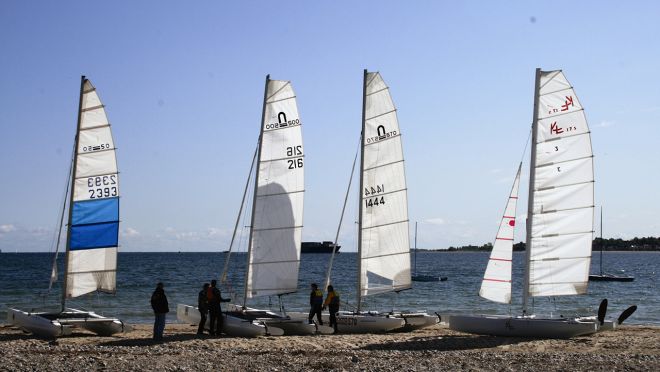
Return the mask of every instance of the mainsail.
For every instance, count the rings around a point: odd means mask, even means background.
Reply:
[[[360,223],[358,243],[359,258],[358,301],[358,309],[360,305],[359,297],[381,293],[411,288],[410,253],[408,223],[407,194],[401,136],[395,107],[387,86],[378,72],[369,72],[365,71],[364,79],[363,126],[360,189]]]
[[[303,215],[304,179],[304,156],[300,118],[298,112],[295,93],[289,81],[271,80],[267,77],[266,84],[258,160],[258,164],[253,203],[248,269],[246,279],[245,298],[295,292],[297,288]]]
[[[527,296],[548,296],[586,294],[593,236],[594,189],[593,156],[589,129],[583,109],[572,87],[561,71],[537,71],[537,87],[535,107],[535,124],[532,135],[532,155],[530,181],[530,198],[528,210],[528,262],[525,297],[525,307]]]
[[[506,303],[510,303],[511,298],[512,256],[513,249],[514,233],[516,218],[516,209],[519,187],[522,163],[521,163],[517,171],[515,178],[500,224],[495,240],[484,276],[479,294],[482,297],[497,302]]]
[[[114,293],[116,288],[116,272],[119,222],[119,180],[113,139],[110,125],[103,105],[92,83],[82,76],[78,125],[72,182],[73,188],[70,197],[64,297],[75,297],[94,291]]]

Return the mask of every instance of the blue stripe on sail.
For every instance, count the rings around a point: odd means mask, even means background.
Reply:
[[[99,248],[110,247],[118,246],[118,232],[119,222],[111,222],[88,225],[71,226],[70,250]]]
[[[87,224],[92,224],[106,222],[113,222],[119,220],[119,200],[118,196],[113,198],[109,198],[96,200],[90,200],[74,202],[71,222],[72,226]]]

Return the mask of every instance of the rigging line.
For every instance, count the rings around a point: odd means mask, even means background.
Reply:
[[[524,148],[520,159],[520,163],[523,163],[528,146],[531,142],[533,127],[530,127],[530,129],[527,140],[525,143],[525,147]]]
[[[66,207],[67,197],[69,193],[69,189],[71,182],[71,174],[73,169],[73,165],[75,150],[75,143],[72,150],[70,167],[68,175],[66,179],[66,183],[62,206],[62,213],[61,211],[59,226],[57,235],[57,239],[55,243],[56,246],[53,258],[51,276],[49,283],[48,292],[50,292],[53,284],[57,281],[57,261],[60,242],[63,223]]]
[[[242,215],[246,197],[252,174],[256,160],[259,145],[257,143],[253,157],[250,169],[244,191],[238,214],[236,220],[234,229],[230,243],[229,249],[227,252],[223,269],[220,282],[222,284],[226,281],[226,277],[233,245],[240,220],[241,215]]]
[[[337,245],[342,223],[344,216],[347,203],[353,178],[357,160],[361,145],[362,145],[362,135],[360,135],[356,152],[354,159],[346,193],[340,217],[339,223],[337,229],[331,256],[327,272],[325,284],[325,289],[330,283],[330,278]]]

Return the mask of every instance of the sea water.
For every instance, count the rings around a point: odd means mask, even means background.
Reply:
[[[227,253],[188,253],[120,253],[118,257],[117,293],[113,295],[94,293],[67,301],[67,306],[87,309],[135,323],[150,322],[153,318],[149,300],[157,282],[164,282],[171,312],[168,321],[175,321],[176,304],[181,303],[196,305],[197,294],[204,283],[219,278]],[[514,252],[513,304],[509,305],[498,304],[478,297],[478,292],[489,254],[485,252],[419,252],[417,256],[417,273],[448,277],[446,282],[413,282],[413,288],[401,292],[364,297],[362,309],[367,310],[425,310],[430,313],[462,313],[521,314],[521,289],[524,253]],[[602,298],[609,300],[608,317],[616,317],[630,305],[638,305],[638,311],[625,322],[632,324],[660,324],[660,292],[658,286],[660,275],[660,252],[605,252],[603,261],[606,272],[634,276],[634,282],[589,282],[588,295],[533,298],[534,313],[541,315],[567,316],[595,314]],[[58,309],[60,302],[59,282],[48,292],[48,283],[51,270],[52,253],[0,253],[0,324],[5,321],[7,307],[15,307],[25,310]],[[286,295],[248,299],[247,306],[290,311],[308,311],[310,284],[316,281],[322,288],[331,254],[303,254],[301,259],[298,292]],[[348,251],[336,255],[331,282],[341,295],[342,309],[350,310],[355,306],[357,255]],[[222,287],[223,297],[232,297],[236,303],[242,303],[246,253],[232,253],[230,260],[227,284]],[[599,258],[597,254],[592,260],[592,273],[599,273]],[[62,273],[63,262],[60,256],[58,272]]]

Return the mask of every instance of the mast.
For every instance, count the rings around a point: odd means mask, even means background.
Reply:
[[[78,147],[80,133],[82,112],[82,104],[84,85],[86,78],[82,74],[81,79],[79,103],[76,134],[75,139],[73,164],[71,174],[71,189],[70,193],[67,229],[67,239],[65,255],[65,260],[64,275],[62,285],[61,310],[62,312],[65,310],[67,285],[70,247],[71,237],[71,223],[73,211],[72,207],[74,198],[73,186],[75,181],[75,177],[77,168],[78,152]]]
[[[603,239],[603,209],[601,205],[600,218],[600,274],[602,277],[603,273],[603,250],[604,246]]]
[[[358,256],[358,268],[357,273],[358,277],[357,284],[357,312],[361,311],[361,288],[362,284],[361,282],[362,274],[361,276],[362,264],[361,254],[362,244],[362,224],[363,202],[363,198],[364,158],[364,145],[366,102],[367,76],[367,69],[364,69],[363,76],[363,94],[362,117],[360,156],[360,171],[359,194],[359,207],[358,230],[358,244],[357,248]]]
[[[532,233],[532,223],[534,203],[534,189],[535,179],[536,157],[538,122],[538,112],[540,85],[541,69],[537,67],[535,78],[534,103],[533,114],[531,148],[530,153],[530,174],[529,181],[528,204],[528,208],[526,226],[527,231],[525,255],[525,269],[523,289],[523,315],[527,315],[528,309],[528,304],[530,280],[531,251]]]
[[[250,230],[248,246],[246,269],[245,275],[243,307],[246,306],[248,287],[249,270],[251,257],[252,243],[252,239],[254,230],[255,218],[256,200],[258,188],[259,176],[259,165],[261,161],[264,126],[264,122],[269,81],[270,81],[270,75],[266,75],[262,112],[260,127],[259,144],[258,146],[257,165],[254,184],[253,202],[252,206]]]
[[[341,214],[334,241],[334,244],[328,268],[326,278],[324,289],[330,285],[331,275],[334,259],[336,253],[336,249],[346,207],[350,193],[356,163],[358,154],[360,150],[361,145],[362,141],[362,135],[360,138],[357,151],[353,161],[351,173],[349,179],[348,186],[346,192]]]
[[[417,221],[415,224],[415,228],[414,245],[414,273],[416,276],[416,265],[417,247]]]
[[[244,192],[239,210],[235,224],[234,230],[232,236],[230,243],[229,249],[225,258],[225,262],[224,264],[223,271],[220,277],[220,283],[223,284],[226,282],[226,278],[228,270],[232,248],[234,243],[238,226],[240,222],[240,218],[243,212],[244,203],[248,192],[249,184],[254,167],[257,155],[259,148],[259,143],[255,149],[250,169],[244,190]]]

